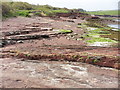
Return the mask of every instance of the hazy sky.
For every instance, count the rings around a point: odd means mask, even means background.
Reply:
[[[62,7],[73,8],[82,8],[89,11],[100,10],[113,10],[118,9],[118,4],[119,0],[12,0],[15,1],[22,1],[27,2],[33,4],[35,4],[46,5],[46,4],[58,7]]]

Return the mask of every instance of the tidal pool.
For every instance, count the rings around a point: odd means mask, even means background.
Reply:
[[[113,43],[111,42],[95,42],[93,43],[89,43],[88,46],[94,46],[105,47],[109,47],[113,45]]]
[[[110,24],[107,26],[114,28],[120,29],[120,26],[117,24]]]
[[[119,19],[114,20],[120,22],[120,19]]]

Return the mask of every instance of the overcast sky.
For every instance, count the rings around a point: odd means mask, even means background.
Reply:
[[[88,11],[103,10],[113,10],[118,9],[118,4],[119,0],[12,0],[15,1],[20,1],[27,2],[31,4],[35,4],[46,5],[47,4],[53,6],[60,7],[75,8],[82,8]]]

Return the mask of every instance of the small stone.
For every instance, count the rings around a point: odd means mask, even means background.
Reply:
[[[76,39],[78,41],[81,39]]]
[[[41,28],[41,30],[48,31],[50,31],[54,29],[52,28]]]
[[[79,35],[76,33],[74,33],[74,35]]]
[[[21,41],[16,41],[19,43],[23,43],[23,41],[19,40]]]
[[[19,82],[23,80],[18,79],[14,81],[16,81]]]
[[[69,40],[71,38],[66,38]]]
[[[9,32],[11,35],[15,33],[13,32]]]

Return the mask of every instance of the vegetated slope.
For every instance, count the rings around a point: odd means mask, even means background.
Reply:
[[[99,15],[118,15],[118,10],[106,10],[104,11],[95,11],[87,12],[88,14]]]
[[[31,14],[33,14],[39,16],[53,16],[57,13],[62,13],[77,12],[84,12],[86,11],[80,8],[78,9],[71,9],[65,8],[53,7],[49,5],[33,5],[26,2],[3,2],[1,6],[2,6],[2,15],[5,19],[6,18],[14,16],[23,16],[28,17],[26,16],[31,16]]]

